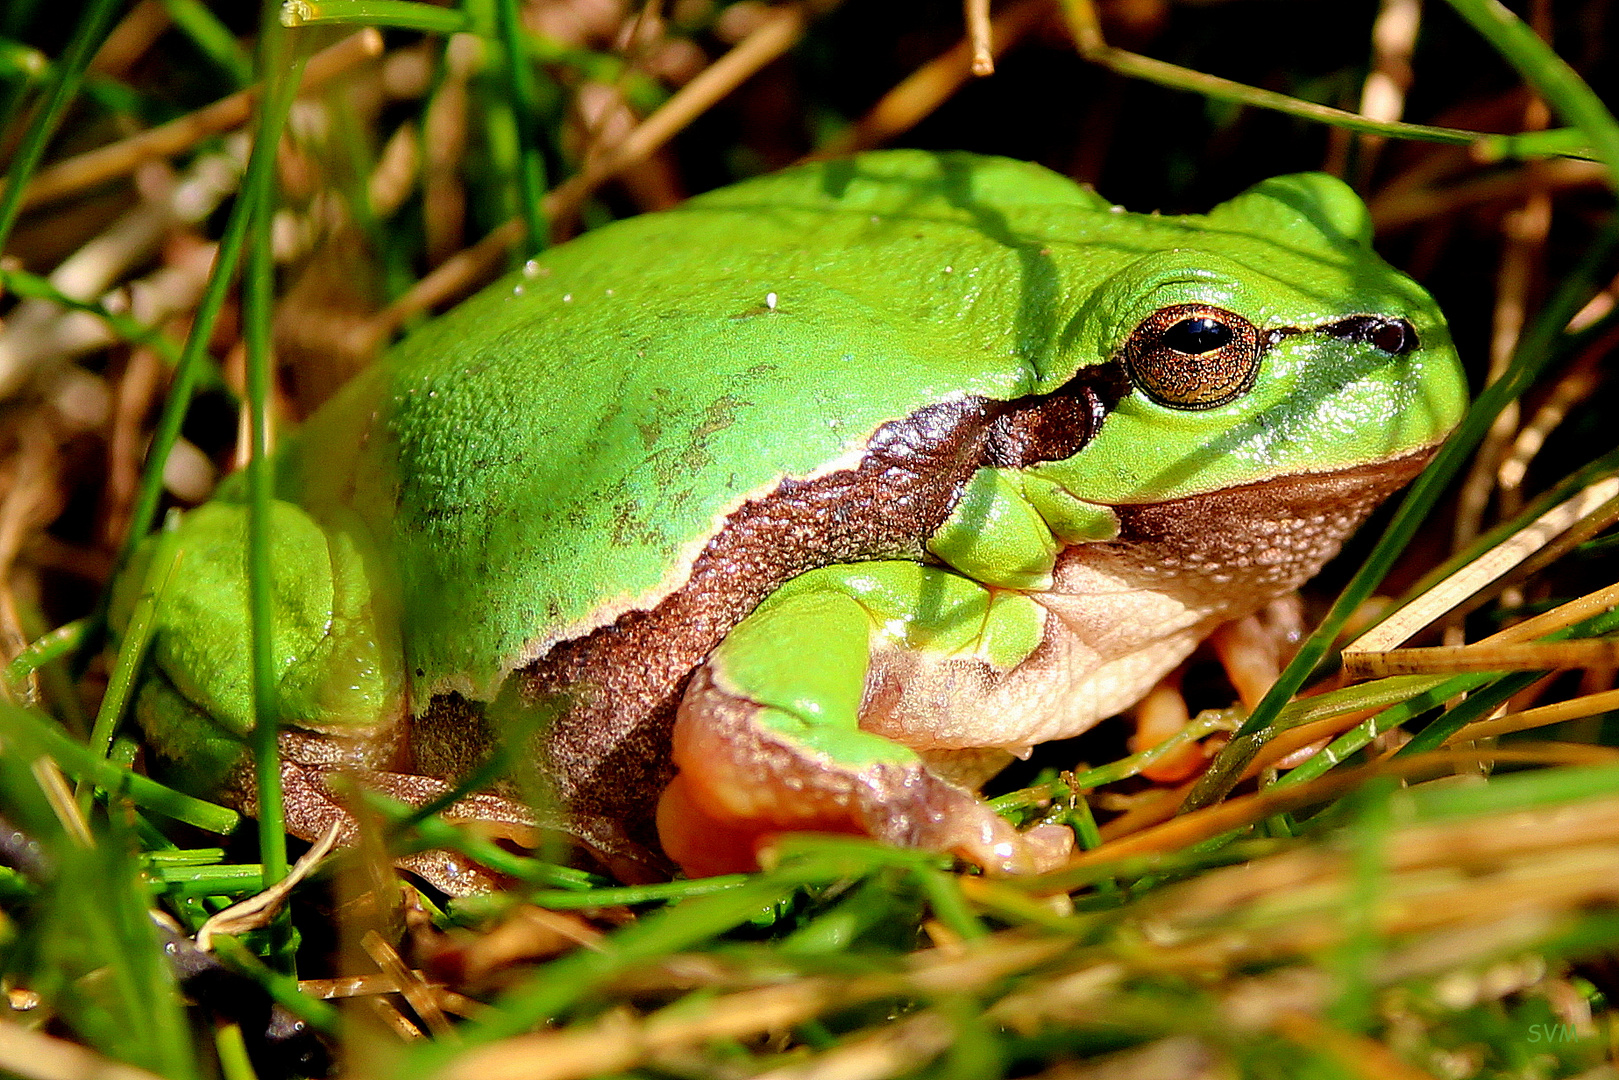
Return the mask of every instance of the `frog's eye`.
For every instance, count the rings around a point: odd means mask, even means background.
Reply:
[[[1173,408],[1189,410],[1211,409],[1232,401],[1251,387],[1258,372],[1262,352],[1257,328],[1240,315],[1208,304],[1179,304],[1157,310],[1138,325],[1124,346],[1124,360],[1134,381],[1156,402]]]

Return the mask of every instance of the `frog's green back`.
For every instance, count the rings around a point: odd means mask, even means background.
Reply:
[[[361,508],[380,535],[393,535],[404,594],[407,650],[418,694],[451,688],[484,698],[506,671],[550,643],[652,602],[681,584],[689,562],[724,515],[785,477],[821,472],[860,450],[876,427],[943,399],[970,394],[1002,399],[1055,388],[1098,355],[1064,333],[1099,281],[1194,227],[1178,220],[1117,213],[1097,195],[1043,169],[1001,159],[900,151],[794,170],[692,200],[675,211],[625,220],[555,250],[410,337],[331,412],[375,417],[356,468],[370,476]],[[317,419],[303,444],[312,477],[342,441]],[[1296,280],[1297,267],[1266,268]],[[1335,308],[1346,288],[1332,283]]]

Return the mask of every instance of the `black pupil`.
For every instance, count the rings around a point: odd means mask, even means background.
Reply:
[[[1204,316],[1185,319],[1165,329],[1160,343],[1183,354],[1199,354],[1213,351],[1225,347],[1232,339],[1233,335],[1229,326],[1213,318]]]

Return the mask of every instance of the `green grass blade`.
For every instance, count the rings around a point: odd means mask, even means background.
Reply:
[[[250,743],[257,767],[261,858],[267,886],[278,882],[287,872],[278,747],[277,675],[273,653],[270,548],[271,465],[268,460],[268,412],[271,354],[270,338],[274,283],[270,227],[276,196],[268,168],[255,172],[249,167],[249,183],[241,197],[254,208],[244,285],[244,330],[247,349],[246,380],[250,451],[246,472],[248,520],[248,583],[255,721]],[[259,117],[255,146],[274,147],[293,98],[286,86],[295,84],[297,64],[289,81],[279,71]]]
[[[1428,726],[1397,752],[1396,756],[1408,756],[1440,748],[1446,741],[1472,723],[1487,718],[1491,711],[1520,691],[1526,689],[1544,675],[1545,671],[1527,671],[1498,676],[1498,684],[1477,692]],[[1574,625],[1547,635],[1539,640],[1549,642],[1599,637],[1613,633],[1619,626],[1619,608],[1592,617]]]
[[[246,470],[248,595],[255,726],[247,739],[255,762],[259,850],[265,889],[284,880],[289,869],[282,793],[276,665],[273,644],[270,549],[270,522],[273,478],[268,453],[268,414],[272,373],[271,327],[275,291],[272,226],[276,203],[274,166],[281,135],[295,98],[304,62],[289,53],[286,33],[275,20],[273,3],[267,3],[260,41],[259,63],[265,86],[255,129],[254,148],[244,179],[242,199],[249,209],[248,248],[244,279],[244,339],[246,347],[246,382],[250,452]],[[274,965],[284,973],[296,970],[289,915],[284,909],[274,922]]]
[[[90,0],[84,12],[79,15],[72,37],[60,59],[52,66],[43,104],[25,132],[0,195],[0,252],[4,250],[21,208],[24,190],[43,157],[48,144],[68,106],[76,95],[90,61],[105,37],[113,17],[123,5],[123,0]]]
[[[583,891],[561,890],[537,890],[526,894],[529,901],[541,907],[558,910],[601,908],[620,905],[629,906],[655,902],[676,902],[736,888],[752,880],[752,875],[733,874],[713,877],[642,885],[594,888]]]
[[[281,7],[281,25],[290,28],[318,25],[368,25],[429,33],[450,34],[466,30],[470,24],[466,14],[456,9],[439,7],[410,0],[290,0]]]
[[[146,657],[160,603],[181,553],[179,534],[171,529],[160,536],[153,550],[140,595],[132,607],[128,623],[122,636],[119,652],[89,738],[88,752],[96,757],[105,758],[136,690],[138,670]],[[78,796],[81,810],[88,810],[92,789],[87,778],[81,778]]]
[[[339,1034],[340,1017],[336,1008],[327,1002],[310,996],[299,990],[297,979],[267,967],[236,938],[224,934],[214,937],[214,951],[227,966],[257,982],[275,1002],[318,1031],[333,1036]]]
[[[252,61],[237,39],[212,11],[199,0],[160,0],[163,8],[178,29],[207,57],[210,62],[231,80],[233,89],[238,89],[249,84],[253,78]]]
[[[71,739],[53,722],[28,710],[0,705],[0,740],[26,740],[56,761],[69,777],[90,782],[108,794],[126,797],[137,806],[214,833],[227,834],[237,827],[241,819],[234,811],[184,794],[125,768],[121,768]]]
[[[1509,135],[1483,136],[1473,145],[1472,154],[1482,162],[1513,160],[1530,160],[1558,156],[1592,159],[1589,142],[1584,132],[1577,128],[1560,128],[1548,130],[1518,133]]]
[[[237,199],[217,248],[214,266],[195,313],[192,326],[171,381],[169,393],[149,446],[141,480],[131,512],[128,532],[114,562],[113,578],[128,564],[131,555],[150,530],[162,496],[164,466],[179,434],[202,374],[211,362],[207,351],[245,242],[250,211],[250,200]],[[273,148],[264,155],[256,145],[249,163],[249,173],[260,158],[268,159],[258,166],[264,170],[274,156]],[[105,597],[97,620],[105,619]]]
[[[32,83],[46,74],[51,67],[48,57],[32,47],[10,39],[0,39],[0,82]]]
[[[1484,160],[1562,156],[1586,157],[1591,153],[1589,131],[1583,124],[1575,131],[1547,132],[1507,135],[1396,121],[1381,120],[1228,79],[1107,45],[1102,40],[1091,0],[1062,0],[1064,11],[1082,56],[1117,73],[1166,87],[1198,94],[1210,99],[1269,110],[1358,133],[1407,140],[1469,146]]]
[[[118,812],[92,821],[89,842],[65,827],[40,784],[37,763],[65,744],[88,758],[54,723],[21,709],[0,706],[0,808],[9,829],[20,830],[35,854],[27,862],[26,918],[4,920],[6,936],[0,959],[8,985],[24,985],[37,992],[71,1031],[103,1054],[177,1080],[190,1080],[198,1075],[182,1005],[148,907],[150,902],[133,841]],[[106,770],[116,769],[109,762],[96,761]]]
[[[495,0],[496,29],[504,53],[502,68],[516,123],[519,153],[516,164],[518,201],[527,234],[526,254],[541,252],[547,243],[548,231],[543,205],[546,183],[544,159],[540,149],[538,96],[517,0]]]
[[[1495,675],[1488,684],[1470,690],[1467,699],[1449,710],[1429,724],[1396,752],[1395,757],[1405,757],[1438,749],[1452,736],[1471,723],[1487,718],[1494,709],[1539,680],[1545,672],[1535,671]]]
[[[1607,166],[1609,186],[1619,192],[1619,124],[1590,86],[1527,25],[1497,0],[1449,0],[1452,7],[1495,47],[1545,100],[1554,112],[1583,133],[1593,155]]]
[[[919,867],[916,872],[917,879],[936,917],[942,924],[965,940],[976,940],[987,936],[988,931],[972,911],[966,900],[956,877],[932,867]]]
[[[35,640],[22,650],[6,668],[4,676],[8,688],[15,694],[30,676],[44,666],[75,653],[87,636],[90,622],[86,619],[79,619],[62,626]]]
[[[1472,691],[1489,682],[1494,677],[1489,675],[1464,675],[1445,680],[1377,713],[1336,738],[1326,747],[1276,781],[1276,786],[1287,786],[1316,779],[1368,745],[1378,736],[1396,728],[1441,705],[1456,695]]]
[[[240,1026],[233,1022],[220,1026],[216,1031],[215,1044],[222,1077],[226,1080],[257,1080]]]
[[[63,978],[55,996],[57,1007],[78,1033],[101,1052],[177,1080],[199,1076],[182,1005],[147,908],[147,898],[136,867],[117,838],[107,835],[95,848],[87,849],[64,843],[55,844],[56,872],[39,931],[45,945],[43,976]]]
[[[578,950],[539,969],[527,983],[506,995],[489,1017],[462,1028],[463,1047],[482,1045],[521,1033],[576,1006],[606,980],[647,961],[693,947],[745,924],[791,897],[799,888],[859,877],[891,866],[908,870],[941,862],[937,854],[879,847],[875,844],[841,838],[803,835],[783,840],[781,865],[722,892],[695,898],[647,916],[608,937],[600,951]],[[440,1045],[421,1047],[401,1075],[426,1077],[434,1074],[458,1048]]]
[[[1495,776],[1488,784],[1463,787],[1448,785],[1418,785],[1403,792],[1399,798],[1409,806],[1414,819],[1428,821],[1515,811],[1593,799],[1612,798],[1619,789],[1619,763],[1526,770]]]

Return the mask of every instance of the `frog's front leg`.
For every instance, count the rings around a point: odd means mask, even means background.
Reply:
[[[960,662],[963,672],[1010,669],[1039,643],[1043,614],[1025,595],[990,587],[944,568],[894,561],[827,567],[790,580],[730,633],[693,677],[678,711],[672,753],[680,772],[663,795],[658,812],[659,835],[668,854],[693,875],[753,869],[756,848],[773,834],[794,830],[857,833],[902,846],[951,852],[995,872],[1036,871],[1061,862],[1072,840],[1066,828],[1048,828],[1021,835],[973,794],[930,773],[916,751],[859,727],[861,715],[883,711],[884,702],[866,687],[873,654],[895,650]]]

